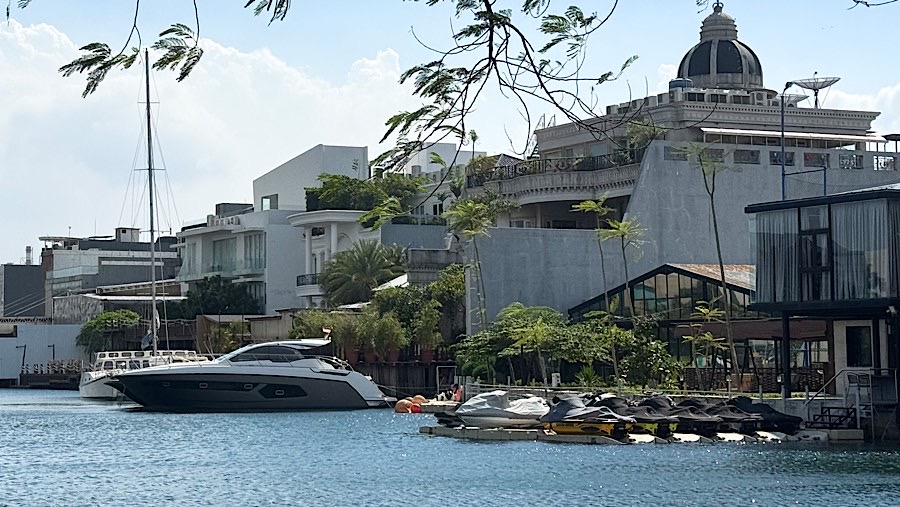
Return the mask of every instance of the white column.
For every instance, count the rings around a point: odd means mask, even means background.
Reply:
[[[338,223],[334,222],[330,224],[330,235],[331,249],[330,256],[329,260],[333,259],[337,252],[338,238]]]
[[[312,227],[304,227],[305,243],[305,274],[312,274]]]

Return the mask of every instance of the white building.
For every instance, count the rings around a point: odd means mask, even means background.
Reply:
[[[253,181],[254,204],[218,204],[214,215],[209,215],[204,222],[186,227],[178,234],[178,246],[183,262],[177,278],[189,290],[191,284],[208,277],[217,275],[237,283],[245,284],[267,314],[273,314],[276,310],[299,307],[295,286],[296,275],[305,272],[306,261],[301,241],[302,231],[292,226],[288,217],[306,209],[306,188],[320,186],[319,176],[323,174],[338,174],[364,178],[368,176],[367,148],[318,145],[268,172]]]

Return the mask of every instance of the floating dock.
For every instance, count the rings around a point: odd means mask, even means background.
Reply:
[[[836,430],[803,430],[794,435],[786,435],[782,433],[761,431],[751,435],[736,433],[717,433],[713,439],[696,434],[675,433],[667,439],[647,434],[629,434],[626,441],[599,435],[561,435],[538,429],[506,429],[498,428],[484,429],[472,427],[451,428],[442,426],[423,426],[418,429],[421,434],[475,441],[539,441],[553,443],[607,445],[651,444],[728,442],[737,443],[776,442],[798,441],[811,442],[825,442],[830,440],[853,441],[862,441],[862,432],[857,433],[853,430],[838,430],[839,434],[830,435]]]

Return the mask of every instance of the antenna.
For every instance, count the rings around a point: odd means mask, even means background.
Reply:
[[[815,98],[815,107],[816,109],[820,108],[819,95],[819,91],[831,86],[840,80],[840,77],[817,77],[817,72],[814,72],[814,76],[812,78],[797,80],[793,83],[802,88],[812,90]]]

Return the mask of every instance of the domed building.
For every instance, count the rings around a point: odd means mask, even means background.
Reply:
[[[762,68],[758,57],[748,46],[738,40],[736,24],[734,18],[723,12],[723,3],[718,1],[714,4],[713,13],[703,20],[700,35],[700,42],[688,51],[679,65],[678,77],[690,79],[695,87],[703,88],[753,90],[763,88],[763,77]]]

